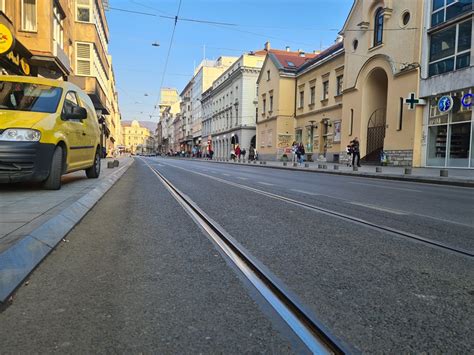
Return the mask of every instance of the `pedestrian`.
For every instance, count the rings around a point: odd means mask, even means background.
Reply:
[[[253,146],[251,145],[249,149],[249,160],[253,160],[251,161],[255,160],[255,150]]]
[[[295,163],[297,162],[297,158],[299,161],[299,158],[297,156],[297,152],[299,147],[296,141],[294,141],[291,148],[292,156],[292,162]]]
[[[303,163],[305,154],[305,149],[303,144],[301,142],[299,145],[298,151],[300,155],[299,157],[299,161],[300,165]]]
[[[231,150],[230,156],[231,160],[234,160],[235,162],[235,151],[236,150],[232,149]]]
[[[211,161],[213,158],[214,152],[211,148],[209,151],[209,157]]]
[[[349,143],[351,143],[352,155],[352,166],[355,166],[357,159],[357,166],[360,167],[361,167],[360,162],[360,145],[358,139],[358,137],[356,137]]]
[[[241,152],[242,158],[245,162],[246,151],[245,147],[244,150],[243,148]]]
[[[352,156],[351,158],[352,152],[352,147],[350,144],[346,146],[346,152],[349,157],[347,162],[347,166],[350,167],[352,166],[351,162]]]
[[[238,160],[240,161],[241,155],[241,149],[239,145],[236,145],[235,152],[235,154]]]

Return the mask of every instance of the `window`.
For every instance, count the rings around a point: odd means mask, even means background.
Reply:
[[[304,104],[304,90],[301,90],[299,93],[299,108],[303,108]]]
[[[467,67],[470,65],[470,53],[472,30],[471,32],[472,26],[471,21],[467,21],[437,32],[431,35],[430,42],[429,72],[429,76],[437,75],[459,69]]]
[[[266,111],[266,99],[263,99],[263,104],[262,111],[263,115]]]
[[[270,80],[270,70],[267,70],[267,80]]]
[[[337,79],[336,86],[337,84],[336,91],[336,96],[338,96],[342,94],[343,88],[343,75],[339,75],[341,76],[337,76],[336,81]]]
[[[78,104],[77,97],[75,92],[74,92],[71,91],[66,94],[64,102],[63,107],[62,113],[65,114],[72,113],[74,107],[79,106]]]
[[[329,91],[329,81],[325,81],[324,83],[323,81],[323,93],[322,100],[324,100],[328,99]]]
[[[22,0],[22,30],[27,31],[37,31],[37,7],[36,0]]]
[[[269,112],[272,112],[273,110],[273,95],[272,95],[268,98],[270,99],[269,106]]]
[[[61,49],[64,49],[64,40],[63,21],[64,17],[56,3],[54,3],[53,8],[53,41],[57,43]]]
[[[78,75],[91,76],[91,43],[76,43],[76,72]]]
[[[0,11],[4,12],[5,14],[5,0],[0,0]]]
[[[312,86],[310,89],[310,105],[314,105],[315,103],[315,86]]]
[[[472,8],[472,0],[433,0],[432,5],[431,26],[435,26],[442,23],[447,21],[463,13],[470,11]]]
[[[382,8],[380,8],[376,11],[374,19],[374,44],[372,45],[376,46],[382,44],[383,34],[384,13]]]
[[[76,1],[77,7],[76,16],[76,20],[82,22],[92,22],[91,15],[92,10],[91,1],[89,0],[78,0]]]

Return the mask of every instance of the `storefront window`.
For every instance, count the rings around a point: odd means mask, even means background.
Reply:
[[[461,90],[461,91],[450,93],[433,98],[430,103],[429,112],[428,127],[427,166],[446,167],[469,167],[474,168],[474,156],[472,153],[473,141],[472,90]],[[452,100],[452,108],[447,112],[440,112],[438,104],[442,96],[450,97]]]
[[[302,141],[302,129],[296,129],[295,132],[295,140],[297,143],[301,143]]]

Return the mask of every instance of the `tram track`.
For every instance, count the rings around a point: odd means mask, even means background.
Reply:
[[[170,193],[214,243],[258,291],[308,348],[314,354],[345,354],[349,352],[345,346],[319,321],[315,318],[287,288],[281,281],[276,278],[272,273],[237,242],[220,226],[208,216],[187,196],[179,190],[155,168],[145,160],[141,159],[156,176]]]
[[[402,238],[417,242],[452,253],[465,257],[472,258],[474,257],[474,252],[445,243],[431,239],[418,235],[387,226],[381,225],[356,217],[301,201],[248,186],[203,173],[195,171],[171,164],[167,163],[162,163],[166,166],[172,167],[217,181],[231,186],[249,191],[277,200],[281,201],[320,213],[336,218],[363,226],[367,228],[383,232],[386,234],[400,238]]]

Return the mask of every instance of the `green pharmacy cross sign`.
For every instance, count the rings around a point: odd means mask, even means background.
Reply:
[[[414,110],[417,104],[418,105],[424,105],[426,104],[425,100],[417,98],[414,92],[411,92],[408,98],[405,98],[405,104],[407,104],[409,110]]]

